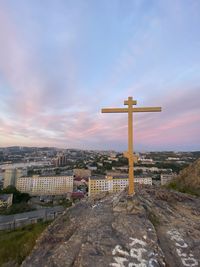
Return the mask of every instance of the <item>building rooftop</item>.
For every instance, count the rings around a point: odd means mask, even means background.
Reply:
[[[90,179],[93,180],[104,180],[107,178],[103,175],[99,175],[97,176],[91,176]]]
[[[119,174],[117,175],[113,175],[113,179],[128,179],[128,174]],[[108,174],[108,176],[109,176],[109,175]]]
[[[57,175],[38,175],[26,176],[22,176],[19,178],[40,178],[49,177],[47,178],[51,177],[49,178],[60,177],[71,177],[74,175],[70,175],[64,174],[66,175],[60,174],[62,175],[55,174]]]
[[[101,175],[103,176],[98,175],[100,176],[91,176],[91,178],[89,179],[94,180],[105,180],[110,178],[108,177],[112,177],[114,179],[128,179],[128,174],[118,174],[120,175],[108,176],[110,175],[105,176]],[[152,178],[148,176],[149,177],[141,175],[139,176],[134,176],[134,178]]]
[[[0,200],[2,201],[6,201],[10,198],[12,194],[0,194]]]

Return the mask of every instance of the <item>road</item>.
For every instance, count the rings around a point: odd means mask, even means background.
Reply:
[[[45,219],[51,215],[58,214],[62,213],[64,211],[64,207],[62,206],[54,206],[56,207],[49,208],[45,208],[33,211],[16,214],[10,215],[0,215],[0,225],[2,224],[11,223],[14,221],[22,220],[29,219],[27,220],[40,219]]]

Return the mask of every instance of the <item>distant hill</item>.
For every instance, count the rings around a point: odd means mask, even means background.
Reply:
[[[200,255],[199,251],[200,243],[200,228],[199,224],[200,208],[200,198],[195,197],[158,187],[145,187],[143,188],[138,188],[135,196],[131,197],[127,196],[127,190],[117,194],[102,194],[93,198],[84,199],[69,209],[49,226],[38,240],[34,249],[31,254],[23,263],[21,267],[41,267],[45,266],[52,267],[196,267],[200,266]]]
[[[186,193],[194,194],[195,195],[200,196],[200,159],[198,159],[180,172],[178,176],[169,184],[169,188],[170,188]]]

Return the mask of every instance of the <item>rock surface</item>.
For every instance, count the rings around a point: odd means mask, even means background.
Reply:
[[[147,187],[143,188],[138,188],[136,194],[132,197],[128,197],[126,191],[113,195],[103,194],[95,198],[91,198],[80,202],[73,207],[69,209],[61,216],[52,223],[39,239],[32,253],[21,266],[25,267],[49,267],[64,266],[102,267],[106,266],[121,267],[155,267],[159,266],[174,267],[179,267],[186,266],[191,267],[200,266],[200,198],[193,197],[159,188],[153,187]]]

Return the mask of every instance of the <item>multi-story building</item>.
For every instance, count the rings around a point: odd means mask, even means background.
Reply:
[[[154,163],[153,159],[149,158],[140,157],[138,158],[138,162],[140,162],[142,164],[154,164]]]
[[[62,153],[63,154],[58,154],[56,158],[53,159],[53,164],[57,167],[59,167],[67,165],[67,156],[66,155]]]
[[[0,197],[0,208],[4,208],[7,207],[7,208],[11,206],[12,204],[13,198],[13,194],[1,194]]]
[[[125,175],[105,176],[92,176],[89,180],[88,196],[94,195],[101,192],[119,192],[124,190],[128,185],[128,178],[126,173]],[[146,177],[142,178],[138,177],[135,177],[134,182],[135,180],[135,183],[143,184],[152,185],[152,178],[150,177]]]
[[[16,186],[16,183],[17,179],[21,177],[22,176],[27,175],[27,169],[23,168],[14,168],[12,169],[5,169],[4,174],[4,182],[3,187],[6,188],[8,186],[13,185],[11,186]]]
[[[106,179],[106,177],[104,176],[93,176],[89,178],[88,189],[88,194],[89,196],[94,195],[101,192],[108,192],[106,191],[112,192],[113,185],[112,180]]]
[[[163,185],[167,184],[171,182],[173,178],[175,178],[176,175],[172,173],[173,174],[161,174],[160,178],[161,180],[161,185]]]
[[[126,176],[124,175],[119,175],[117,176],[108,176],[107,179],[110,179],[112,182],[113,186],[112,191],[115,192],[119,192],[124,190],[128,185],[128,179],[126,174]]]
[[[135,177],[134,179],[135,183],[147,185],[152,185],[152,178],[150,177]]]
[[[31,195],[36,195],[34,196],[41,195],[63,195],[69,193],[73,191],[73,176],[38,176],[36,175],[32,177],[22,177],[17,179],[17,189],[22,192],[28,193]]]

